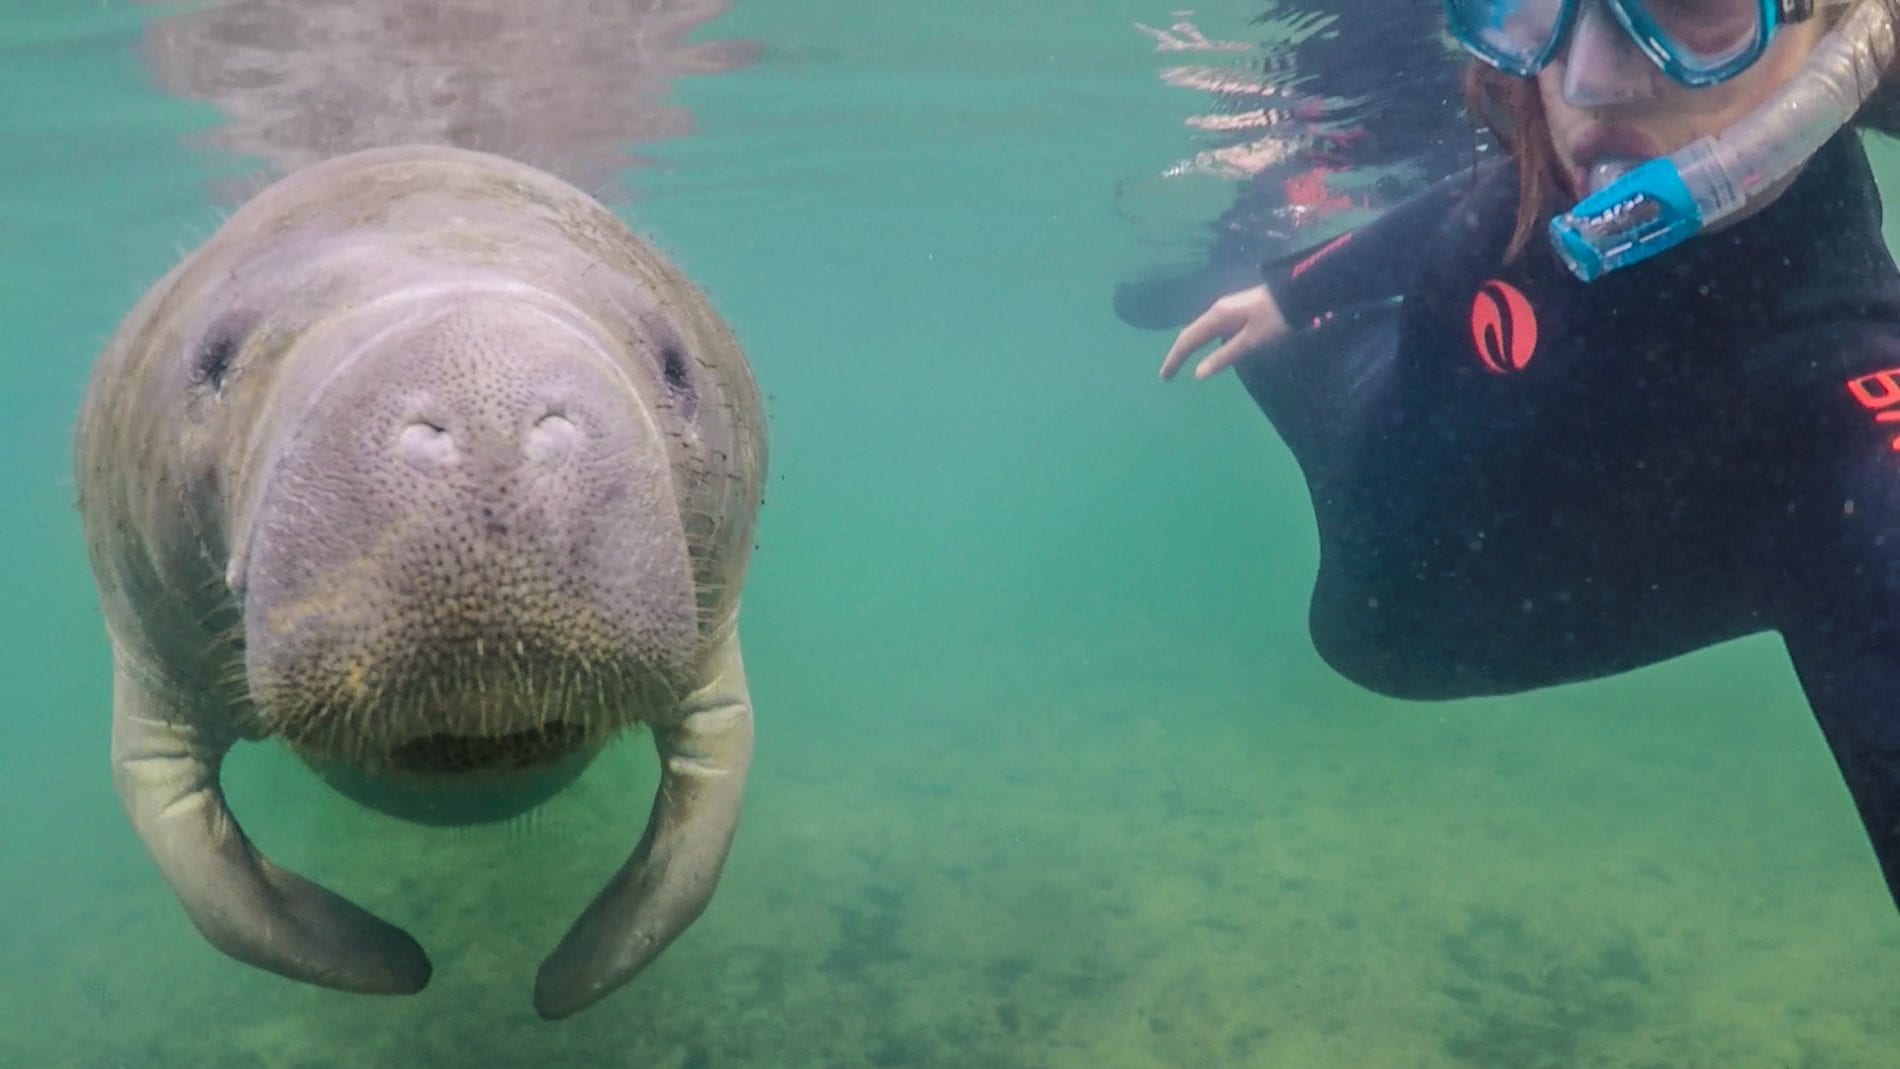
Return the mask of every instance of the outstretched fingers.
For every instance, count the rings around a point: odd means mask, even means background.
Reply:
[[[1197,365],[1193,376],[1198,380],[1204,380],[1228,368],[1250,352],[1264,344],[1267,339],[1266,332],[1249,324],[1233,336]]]
[[[1194,377],[1204,380],[1228,368],[1252,351],[1271,343],[1288,332],[1279,307],[1265,285],[1261,285],[1226,295],[1214,302],[1209,309],[1182,330],[1164,360],[1159,373],[1163,380],[1171,379],[1192,354],[1218,337],[1225,342],[1197,366]]]
[[[1233,334],[1238,327],[1244,325],[1244,321],[1217,303],[1185,327],[1180,333],[1164,359],[1160,369],[1160,378],[1165,381],[1171,379],[1192,354],[1213,340]]]

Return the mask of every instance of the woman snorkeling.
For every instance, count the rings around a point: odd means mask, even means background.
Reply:
[[[1900,87],[1883,81],[1894,50],[1894,0],[1445,0],[1449,31],[1476,57],[1467,73],[1467,102],[1509,152],[1414,197],[1364,228],[1266,267],[1264,284],[1223,297],[1181,332],[1160,369],[1165,380],[1208,342],[1226,339],[1195,371],[1203,379],[1231,365],[1297,457],[1314,502],[1321,554],[1308,620],[1317,650],[1334,669],[1374,691],[1415,700],[1495,695],[1615,674],[1763,630],[1777,630],[1856,804],[1889,887],[1900,905],[1900,274],[1880,234],[1881,204],[1858,131],[1900,132]]]

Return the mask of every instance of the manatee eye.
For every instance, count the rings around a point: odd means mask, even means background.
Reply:
[[[691,387],[687,374],[685,358],[675,345],[666,345],[662,350],[662,369],[664,378],[670,390],[676,393],[690,393]]]
[[[669,340],[661,344],[659,356],[660,367],[668,396],[675,412],[685,420],[693,420],[697,413],[697,393],[689,371],[689,359],[678,344]]]
[[[221,391],[232,365],[236,360],[240,347],[239,333],[232,324],[218,323],[205,337],[195,354],[193,366],[193,381],[215,393]]]

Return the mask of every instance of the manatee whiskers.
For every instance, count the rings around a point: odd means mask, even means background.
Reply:
[[[630,711],[680,699],[677,690],[645,665],[623,659],[582,660],[555,655],[517,654],[504,656],[463,654],[444,660],[431,660],[421,670],[398,667],[328,680],[269,681],[252,694],[261,719],[295,749],[318,757],[345,760],[371,771],[398,767],[397,754],[420,738],[479,740],[536,735],[577,748],[602,744],[639,722]],[[567,752],[548,749],[549,759]]]

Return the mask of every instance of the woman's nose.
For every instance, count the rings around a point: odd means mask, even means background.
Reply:
[[[1565,100],[1575,107],[1600,107],[1644,100],[1655,94],[1655,77],[1660,73],[1600,0],[1586,0],[1583,10],[1572,32],[1563,57],[1565,67],[1562,89]]]

